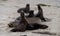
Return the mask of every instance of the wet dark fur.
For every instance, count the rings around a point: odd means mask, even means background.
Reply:
[[[25,31],[27,27],[25,27],[29,24],[28,23],[25,18],[24,16],[24,12],[21,12],[21,20],[15,28],[10,31],[14,32],[18,31],[23,32]]]
[[[43,25],[35,23],[32,23],[27,26],[25,27],[27,27],[26,30],[34,30],[41,29],[45,29],[49,27],[47,25]],[[15,32],[25,32],[23,31],[19,31],[21,30],[15,28],[10,31]],[[19,28],[19,27],[18,26],[18,28]]]
[[[21,14],[21,18],[19,19],[22,19],[18,22],[17,22],[17,25],[13,24],[16,23],[16,22],[12,22],[10,26],[9,24],[9,27],[13,27],[15,28],[10,31],[15,32],[23,32],[27,30],[32,30],[41,29],[45,29],[49,27],[46,25],[39,24],[35,23],[28,23],[25,18],[23,11]]]
[[[30,10],[30,4],[26,4],[26,7],[25,8],[21,8],[16,11],[19,13],[22,11],[24,11],[24,13],[29,13],[29,15],[25,17],[33,17],[34,15],[34,10]]]
[[[28,4],[27,3],[25,8],[21,8],[16,11],[19,13],[22,11],[26,12],[24,13],[29,13],[30,9],[30,5]]]
[[[44,25],[36,23],[31,23],[27,26],[27,30],[32,30],[41,29],[45,29],[49,27],[46,25]]]
[[[33,11],[29,11],[29,7],[28,9],[26,8],[23,9],[23,8],[20,10],[18,10],[18,13],[21,13],[21,17],[18,18],[18,20],[21,20],[15,24],[17,24],[16,27],[14,23],[16,22],[12,22],[9,26],[9,27],[13,27],[15,28],[10,31],[15,32],[23,32],[27,30],[31,30],[40,29],[45,29],[49,27],[46,25],[39,24],[35,23],[28,23],[25,18],[24,11],[25,13],[29,12],[30,15],[27,17],[33,17],[34,15],[34,11],[32,10]],[[34,17],[39,17],[41,20],[46,21],[43,15],[43,13],[42,9],[38,4],[38,14]],[[22,11],[24,12],[21,12]],[[13,25],[12,26],[12,24],[13,24]]]
[[[30,5],[28,4],[26,4],[26,8],[21,8],[16,12],[20,13],[22,10],[26,13],[29,13],[29,15],[25,17],[33,17],[34,15],[34,11],[32,10],[30,10]],[[43,21],[48,21],[44,18],[43,13],[43,9],[39,6],[41,5],[37,5],[38,9],[38,13],[37,13],[36,17],[38,17]]]
[[[26,16],[27,18],[30,17],[28,18],[34,17],[34,10],[31,10],[30,9],[29,14],[30,15]]]
[[[22,13],[20,12],[21,13],[21,17],[19,17],[20,19],[20,22],[17,22],[18,26],[17,24],[14,29],[10,30],[13,32],[23,32],[27,30],[32,30],[41,29],[45,29],[49,27],[46,25],[39,24],[35,23],[28,23],[25,18],[24,13],[23,11]],[[13,27],[15,26],[11,24],[10,26],[9,24],[9,27]],[[33,11],[31,11],[29,16],[32,15]],[[40,15],[39,13],[41,12],[38,12],[39,15],[35,17],[39,17],[40,18],[39,14]],[[40,9],[40,8],[39,7],[39,9]],[[18,20],[19,20],[19,19],[18,19]]]
[[[39,6],[41,5],[37,5],[38,9],[38,15],[37,13],[36,17],[39,17],[41,20],[46,21],[46,20],[43,15],[43,11],[41,7]]]

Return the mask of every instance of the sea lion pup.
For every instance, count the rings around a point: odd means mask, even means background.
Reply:
[[[35,16],[38,17],[43,21],[48,21],[44,18],[43,14],[43,11],[41,7],[39,6],[41,5],[37,5],[38,9],[38,14]]]
[[[26,30],[28,23],[25,18],[24,13],[25,12],[21,11],[21,20],[17,26],[13,29],[10,31],[15,32],[24,32]]]
[[[26,8],[21,8],[16,11],[19,13],[22,11],[24,11],[24,13],[29,13],[29,15],[25,17],[33,17],[34,13],[34,10],[30,10],[30,4],[26,4]]]

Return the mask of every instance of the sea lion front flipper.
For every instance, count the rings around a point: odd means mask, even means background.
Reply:
[[[47,22],[51,21],[51,19],[45,18],[46,19],[40,21],[44,22]],[[45,20],[46,21],[44,21],[44,20]]]

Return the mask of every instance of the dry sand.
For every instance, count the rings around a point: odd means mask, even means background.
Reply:
[[[60,8],[56,7],[59,6],[60,2],[59,4],[59,0],[0,0],[0,36],[20,36],[24,35],[31,36],[60,36],[60,30],[59,32],[60,28]],[[52,20],[48,22],[43,22],[41,23],[49,26],[48,29],[44,29],[46,30],[40,29],[31,31],[19,32],[10,32],[11,28],[8,27],[7,24],[15,20],[19,15],[17,12],[18,9],[24,7],[25,7],[26,2],[27,3],[30,3],[31,5],[31,9],[35,10],[35,15],[37,11],[37,9],[36,4],[41,3],[52,5],[51,7],[43,6],[41,6],[43,9],[44,16]],[[56,33],[56,35],[51,35],[43,34],[31,33],[34,32],[47,32]],[[54,8],[54,6],[55,6],[55,7]]]

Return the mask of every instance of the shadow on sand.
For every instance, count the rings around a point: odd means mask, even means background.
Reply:
[[[34,33],[41,34],[52,35],[56,35],[56,33],[46,32],[31,32]]]

